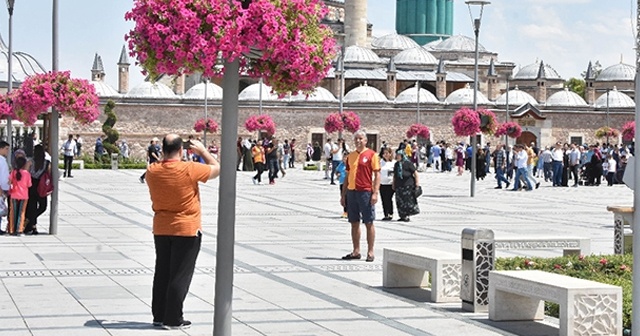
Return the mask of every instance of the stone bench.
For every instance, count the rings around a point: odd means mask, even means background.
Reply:
[[[542,320],[544,316],[544,300],[556,303],[560,305],[559,335],[563,336],[586,335],[622,335],[622,289],[616,286],[535,270],[525,271],[490,271],[489,276],[489,319],[493,321],[509,321]]]
[[[631,206],[608,206],[607,210],[614,213],[614,254],[623,254],[631,248],[632,244],[632,232],[634,217],[634,208]]]
[[[390,288],[428,287],[430,282],[431,292],[431,301],[436,302],[451,302],[459,301],[461,259],[459,254],[421,247],[408,247],[406,248],[385,248],[383,252],[383,287]]]
[[[494,245],[496,250],[550,250],[563,249],[563,255],[569,255],[577,254],[590,255],[590,239],[581,237],[568,237],[546,236],[530,236],[502,236],[494,238]]]
[[[84,169],[84,160],[73,160],[72,163],[72,165],[76,164],[79,165],[79,169]],[[59,161],[59,165],[64,165],[64,161]]]

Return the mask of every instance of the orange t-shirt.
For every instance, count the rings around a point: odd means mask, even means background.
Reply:
[[[258,145],[255,145],[252,149],[253,160],[255,164],[256,163],[260,162],[261,163],[265,163],[265,156],[263,147]]]
[[[176,236],[196,236],[201,227],[201,209],[198,182],[206,182],[209,178],[211,171],[210,166],[196,162],[166,161],[161,161],[148,166],[146,178],[152,202],[152,208],[154,212],[153,235]]]
[[[354,151],[349,154],[347,160],[346,169],[348,173],[348,182],[347,186],[348,190],[367,191],[372,191],[372,182],[373,172],[380,171],[380,160],[378,154],[372,150],[367,148],[360,153]]]

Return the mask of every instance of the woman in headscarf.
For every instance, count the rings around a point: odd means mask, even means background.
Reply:
[[[485,176],[486,178],[486,155],[483,149],[479,147],[477,150],[476,157],[476,180],[480,180],[481,178],[483,181]]]
[[[398,221],[408,222],[411,215],[415,215],[419,213],[419,208],[417,202],[415,191],[416,187],[419,186],[419,181],[418,174],[414,165],[409,160],[404,151],[396,151],[396,162],[394,166],[394,173],[392,187],[395,192],[396,203],[399,216]]]

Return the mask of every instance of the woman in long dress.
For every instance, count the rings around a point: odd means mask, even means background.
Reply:
[[[409,222],[409,216],[418,214],[420,211],[417,202],[415,191],[417,186],[419,186],[419,180],[417,171],[414,165],[409,160],[403,151],[396,151],[396,162],[394,166],[394,176],[392,184],[395,195],[398,213],[399,217],[398,221]]]

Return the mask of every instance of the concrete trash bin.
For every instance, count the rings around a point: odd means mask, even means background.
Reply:
[[[111,156],[111,169],[114,170],[118,170],[118,156],[120,156],[116,153],[112,153]]]
[[[493,230],[466,228],[462,231],[461,243],[462,251],[461,284],[460,297],[462,301],[462,310],[477,313],[484,312],[488,312],[488,291],[489,271],[494,269],[495,256],[494,235]]]

